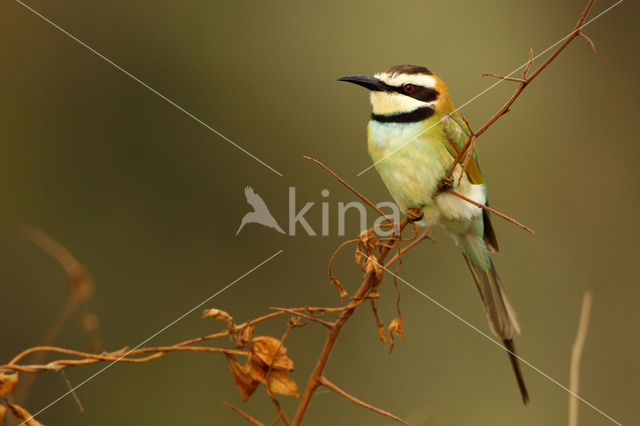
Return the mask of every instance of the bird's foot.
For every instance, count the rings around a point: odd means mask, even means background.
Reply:
[[[414,208],[412,208],[407,211],[407,216],[409,223],[412,223],[417,222],[423,219],[424,215],[424,214],[420,209]]]
[[[453,184],[454,180],[452,177],[446,177],[444,178],[443,178],[440,184],[439,191],[441,192],[445,192],[448,190],[453,188]]]

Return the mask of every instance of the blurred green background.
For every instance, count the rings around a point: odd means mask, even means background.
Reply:
[[[1,363],[40,341],[66,299],[66,277],[57,263],[19,235],[23,224],[38,226],[66,245],[89,270],[97,288],[90,307],[98,316],[105,349],[134,346],[280,249],[285,252],[205,305],[225,309],[240,322],[266,313],[270,306],[337,305],[340,299],[325,274],[329,255],[344,238],[335,235],[337,203],[355,200],[349,192],[301,156],[317,156],[377,203],[390,199],[375,171],[354,176],[370,164],[364,139],[369,107],[366,92],[334,81],[343,74],[370,74],[399,62],[426,65],[446,81],[458,106],[495,82],[481,72],[507,73],[525,62],[530,46],[537,54],[569,32],[584,6],[584,1],[259,2],[83,1],[50,2],[31,0],[29,5],[284,174],[277,176],[14,1],[1,2],[0,186],[2,197],[0,253]],[[530,86],[508,114],[479,140],[481,162],[490,190],[492,205],[537,230],[537,238],[495,218],[502,252],[494,259],[517,309],[524,330],[517,343],[521,356],[563,384],[568,383],[569,358],[584,290],[594,291],[594,305],[582,363],[581,396],[623,424],[639,424],[638,396],[638,236],[638,56],[638,4],[628,0],[589,26],[586,31],[599,48],[595,56],[579,38]],[[327,368],[327,376],[353,395],[408,419],[414,425],[521,425],[566,424],[568,393],[528,367],[523,367],[533,402],[524,408],[505,353],[408,287],[401,288],[406,337],[391,354],[378,340],[371,312],[362,308],[346,327]],[[243,424],[241,419],[220,403],[226,399],[268,423],[276,416],[263,388],[246,404],[242,404],[223,357],[180,352],[143,365],[115,365],[77,391],[87,411],[81,414],[70,396],[38,416],[44,423],[53,425],[182,424]],[[406,256],[399,275],[486,332],[488,326],[468,270],[448,236],[436,232],[437,245],[425,244]],[[242,190],[247,184],[255,187],[283,227],[288,223],[288,186],[296,186],[298,203],[317,202],[306,218],[319,231],[321,190],[330,189],[331,237],[287,236],[253,224],[235,236],[241,217],[250,210]],[[385,419],[327,392],[317,392],[307,417],[308,425],[389,424]],[[302,389],[324,342],[324,330],[311,326],[293,332],[286,345],[297,366],[293,376]],[[199,309],[148,343],[168,344],[222,329],[222,323],[201,319]],[[509,97],[514,86],[505,82],[462,110],[477,128]],[[53,373],[40,376],[26,406],[34,413],[68,390],[61,377]],[[339,276],[350,291],[361,281],[347,251],[336,264]],[[84,350],[88,341],[72,320],[56,344]],[[382,286],[381,315],[386,324],[394,317],[395,292],[389,279]],[[580,425],[610,424],[603,416],[581,403]],[[76,385],[102,366],[68,369],[69,380]],[[258,334],[282,335],[285,319],[257,329]],[[298,401],[283,398],[285,409],[292,414]],[[600,0],[591,17],[614,3]],[[348,236],[360,231],[354,214]]]

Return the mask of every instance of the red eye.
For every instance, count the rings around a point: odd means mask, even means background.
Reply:
[[[402,86],[405,93],[411,93],[415,90],[415,86],[412,84],[406,84]]]

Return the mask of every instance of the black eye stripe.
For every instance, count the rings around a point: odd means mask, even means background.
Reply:
[[[410,93],[405,92],[402,87],[396,87],[388,86],[392,88],[392,91],[417,99],[424,102],[430,102],[436,100],[438,96],[439,92],[433,88],[416,85],[413,85],[414,87],[413,91]]]
[[[381,83],[386,89],[387,92],[394,92],[399,93],[403,95],[411,97],[424,102],[430,102],[435,101],[438,97],[439,93],[436,89],[428,87],[418,85],[411,83],[406,83],[414,86],[414,90],[408,93],[403,90],[404,85],[398,87],[387,84],[383,82]]]
[[[438,98],[439,92],[434,88],[422,86],[416,84],[410,83],[406,83],[398,87],[397,86],[393,86],[381,81],[380,84],[381,88],[375,89],[381,91],[400,93],[405,96],[408,96],[424,102],[430,102],[434,101]],[[408,84],[412,85],[414,88],[409,94],[404,90],[404,86]]]

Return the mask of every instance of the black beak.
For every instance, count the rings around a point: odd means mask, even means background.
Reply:
[[[343,81],[353,83],[361,86],[373,91],[384,91],[388,90],[387,86],[383,82],[378,79],[374,77],[359,75],[349,75],[337,79],[337,81]]]

